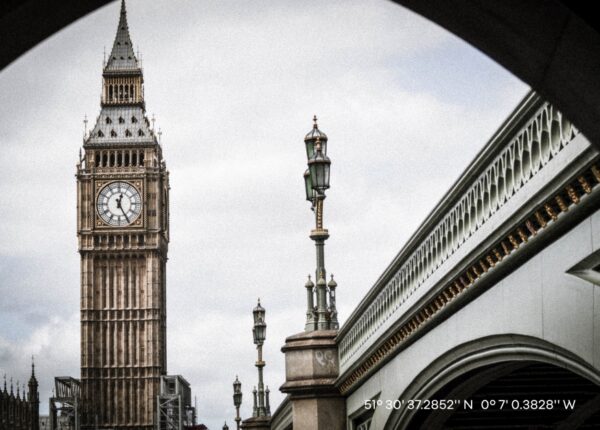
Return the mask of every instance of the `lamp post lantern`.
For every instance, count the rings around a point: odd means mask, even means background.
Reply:
[[[310,238],[315,241],[316,251],[316,269],[315,273],[316,287],[309,278],[305,286],[307,290],[307,317],[305,327],[305,331],[338,329],[337,312],[335,305],[335,288],[338,284],[327,284],[325,267],[324,244],[329,237],[328,230],[323,227],[323,221],[324,201],[326,197],[325,192],[330,186],[330,173],[331,161],[327,155],[328,136],[319,129],[316,114],[313,119],[313,128],[304,138],[306,150],[308,168],[303,174],[305,189],[306,199],[311,202],[312,208],[315,213],[315,227],[310,234]],[[314,301],[316,295],[316,307]]]

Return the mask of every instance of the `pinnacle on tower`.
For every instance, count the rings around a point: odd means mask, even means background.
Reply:
[[[122,0],[121,5],[120,17],[116,34],[112,49],[104,70],[106,72],[118,72],[139,70],[140,68],[138,61],[135,55],[129,32],[126,11],[125,0]]]
[[[33,387],[37,388],[38,384],[37,380],[35,376],[35,366],[33,354],[31,358],[32,360],[31,367],[32,369],[31,376],[29,380],[29,381],[30,392]]]

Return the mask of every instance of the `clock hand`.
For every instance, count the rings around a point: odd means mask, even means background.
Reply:
[[[130,222],[130,221],[123,208],[121,208],[123,207],[119,205],[119,209],[120,208],[128,223]]]

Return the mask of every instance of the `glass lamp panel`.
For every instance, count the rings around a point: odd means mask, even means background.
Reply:
[[[311,181],[315,190],[323,191],[329,187],[328,183],[329,177],[329,163],[325,160],[316,158],[318,159],[314,159],[310,166]]]
[[[317,190],[319,189],[318,184],[319,186],[318,177],[318,163],[314,162],[312,159],[310,165],[309,163],[309,168],[311,183],[314,189]]]
[[[257,324],[256,329],[258,340],[263,343],[266,337],[266,325],[263,323],[262,323],[258,325]]]
[[[306,196],[306,200],[308,201],[312,201],[314,197],[314,192],[313,188],[310,174],[309,170],[306,170],[304,174],[305,190]]]
[[[305,143],[307,155],[307,159],[309,160],[313,158],[314,154],[314,150],[315,140],[313,139],[308,139],[310,140],[305,140]]]
[[[326,188],[325,177],[325,167],[323,163],[319,163],[317,166],[316,172],[317,178],[317,185],[320,190],[322,190]]]

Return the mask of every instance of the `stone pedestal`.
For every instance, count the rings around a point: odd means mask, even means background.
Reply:
[[[318,330],[298,334],[287,338],[282,350],[285,354],[286,368],[286,381],[280,389],[283,393],[289,393],[293,411],[293,422],[294,430],[346,430],[345,400],[333,384],[339,374],[339,369],[337,345],[334,340],[337,334],[337,330]]]
[[[252,417],[242,421],[241,429],[246,430],[246,429],[259,430],[270,430],[270,417]]]

